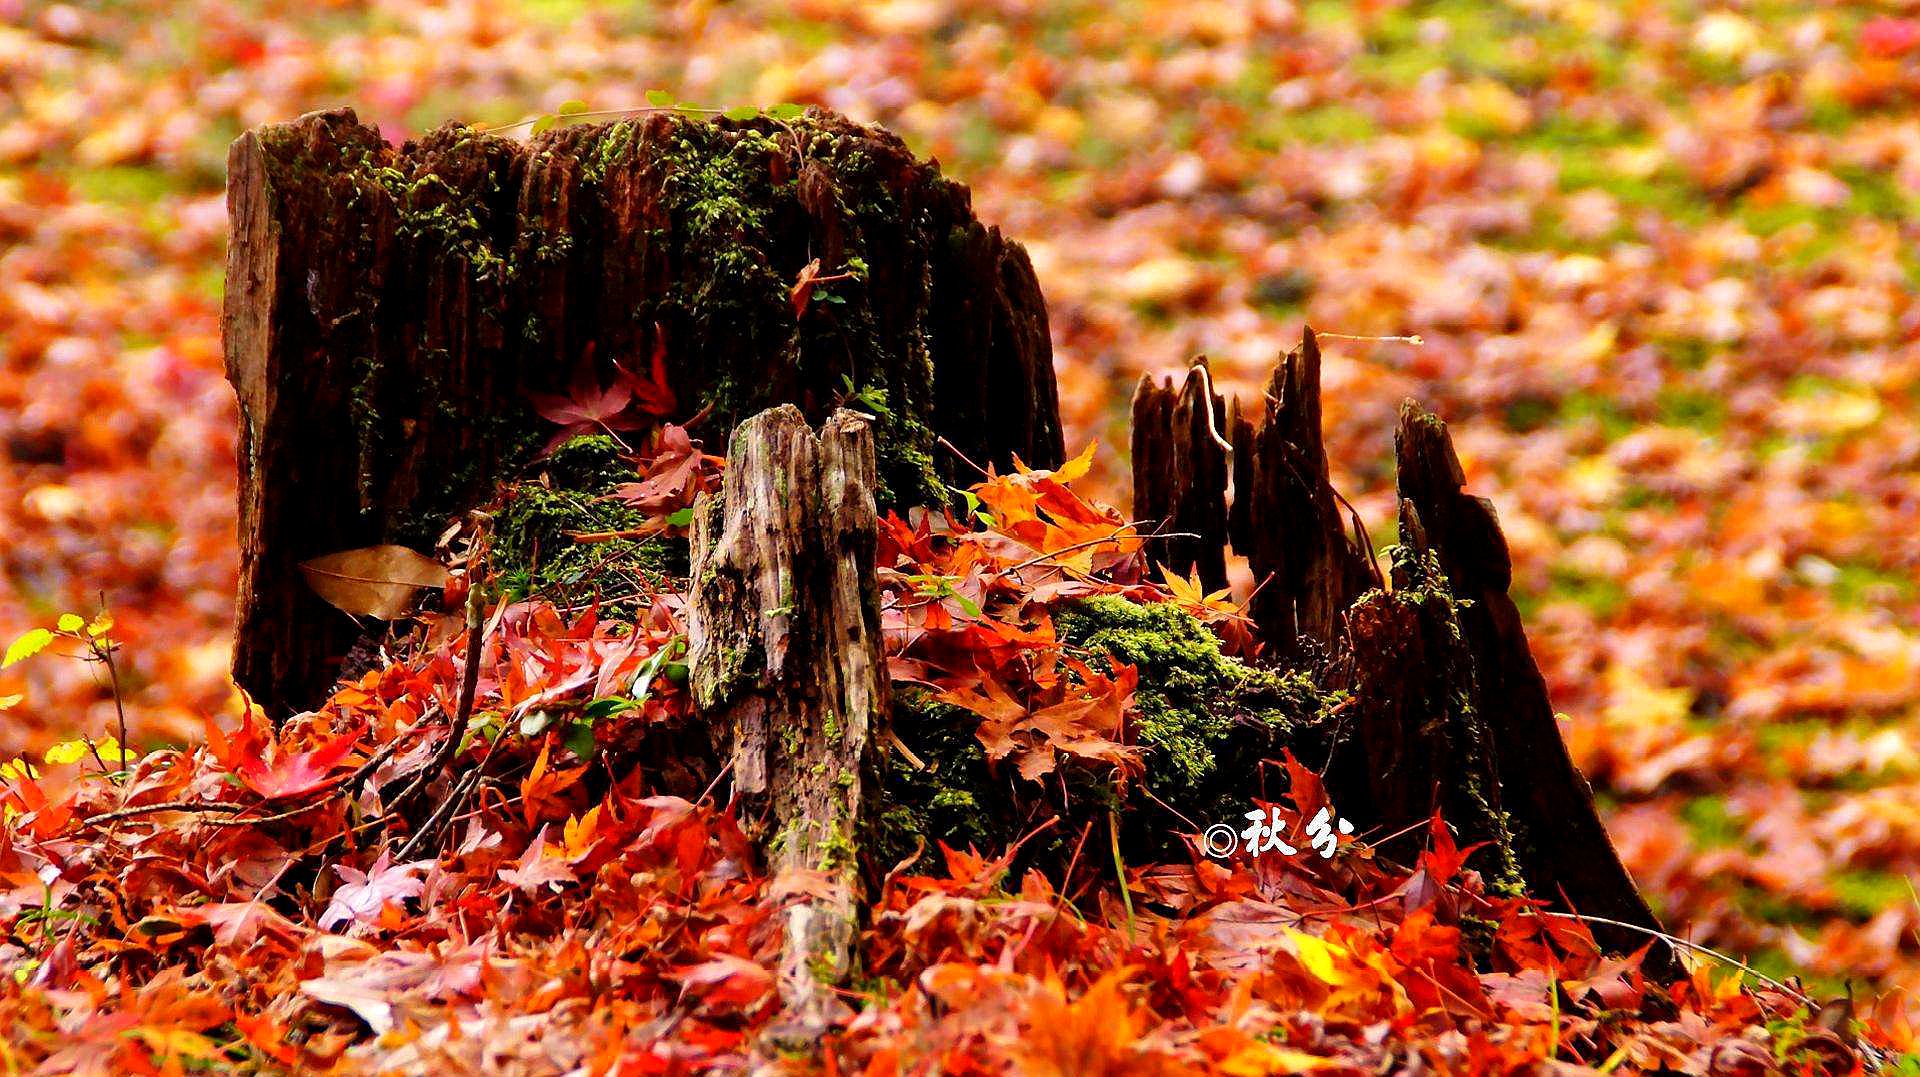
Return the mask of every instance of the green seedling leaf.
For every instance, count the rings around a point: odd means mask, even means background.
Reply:
[[[592,721],[577,719],[570,723],[563,741],[564,746],[578,759],[584,762],[592,758],[595,746],[594,727]]]

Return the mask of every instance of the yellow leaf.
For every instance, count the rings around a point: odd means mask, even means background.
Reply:
[[[11,782],[23,779],[33,780],[39,778],[39,772],[31,763],[23,758],[17,758],[0,764],[0,779]]]
[[[181,1057],[202,1060],[211,1059],[220,1053],[220,1048],[208,1037],[184,1028],[163,1028],[144,1026],[130,1030],[130,1034],[142,1039],[153,1053],[164,1058]]]
[[[55,744],[44,753],[44,761],[52,765],[62,765],[75,763],[89,754],[87,743],[84,739],[76,739]]]
[[[1346,983],[1350,977],[1336,968],[1336,955],[1346,952],[1342,948],[1323,939],[1292,929],[1287,929],[1287,937],[1294,943],[1294,953],[1302,965],[1315,976],[1333,986],[1340,986]]]
[[[71,613],[66,613],[59,616],[56,627],[58,631],[64,633],[76,633],[85,626],[85,620],[77,614]]]
[[[0,662],[0,668],[9,667],[40,652],[53,640],[53,635],[48,629],[37,628],[24,633],[9,646]]]
[[[103,741],[94,744],[94,751],[104,762],[123,766],[138,756],[139,752],[120,744],[115,737],[108,737]]]
[[[0,696],[0,710],[5,710],[10,709],[20,703],[24,699],[24,695],[18,693]]]
[[[313,590],[328,603],[348,613],[392,620],[407,614],[417,593],[423,588],[444,586],[447,570],[437,562],[401,545],[379,545],[334,553],[303,562],[299,566]]]
[[[1219,1062],[1218,1072],[1233,1077],[1262,1077],[1336,1067],[1341,1064],[1334,1060],[1290,1048],[1255,1041]]]
[[[596,805],[580,817],[569,817],[563,827],[563,839],[567,857],[570,861],[579,859],[591,850],[600,815],[600,807]]]
[[[1079,455],[1068,461],[1053,473],[1054,479],[1063,484],[1071,484],[1088,473],[1098,445],[1098,440],[1089,443]]]
[[[114,625],[114,620],[110,612],[102,610],[87,627],[88,636],[97,638],[111,630]]]

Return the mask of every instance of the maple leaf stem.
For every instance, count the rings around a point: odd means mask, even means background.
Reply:
[[[954,454],[958,459],[986,478],[991,478],[993,474],[975,462],[944,436],[940,436],[936,438],[938,444]]]

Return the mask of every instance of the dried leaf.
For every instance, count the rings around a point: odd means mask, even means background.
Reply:
[[[440,563],[401,545],[379,545],[333,553],[301,563],[300,569],[314,591],[328,603],[348,613],[392,621],[410,612],[415,596],[424,588],[445,586],[447,571]]]

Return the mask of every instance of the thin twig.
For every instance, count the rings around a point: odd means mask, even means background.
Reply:
[[[117,674],[117,668],[112,655],[114,645],[110,638],[103,643],[89,631],[89,643],[101,657],[107,667],[111,691],[116,711],[121,762],[124,770],[128,741],[127,719]],[[106,610],[106,598],[103,590],[99,596],[102,610]]]
[[[425,788],[436,775],[450,767],[464,737],[474,705],[484,640],[484,622],[480,588],[476,585],[469,590],[466,609],[467,651],[457,711],[450,721],[446,739],[417,779],[396,798],[388,814],[395,812]]]
[[[1808,996],[1732,957],[1715,949],[1651,928],[1629,922],[1586,914],[1541,910],[1532,910],[1539,915],[1570,919],[1636,931],[1667,943],[1671,947],[1682,947],[1715,958],[1739,969],[1765,984],[1807,1006],[1815,1006],[1814,1001]]]
[[[225,819],[211,819],[205,821],[206,825],[221,827],[254,826],[287,820],[310,812],[334,802],[335,797],[329,796],[304,805],[267,816]],[[336,785],[331,788],[336,791],[345,786]]]
[[[1337,339],[1366,342],[1391,342],[1404,343],[1415,346],[1421,346],[1425,343],[1423,337],[1418,334],[1397,336],[1383,335],[1357,335],[1318,331],[1314,334],[1317,339]]]
[[[1046,552],[1026,561],[998,570],[996,574],[1014,573],[1052,559],[1063,554],[1121,539],[1124,533],[1138,528],[1148,521],[1134,521],[1123,525],[1108,535],[1075,543],[1057,550]],[[1132,536],[1141,539],[1202,538],[1199,534],[1180,532],[1156,532],[1148,534]]]
[[[114,821],[167,811],[177,811],[193,813],[237,814],[246,812],[258,806],[229,802],[181,801],[154,802],[153,803],[118,809],[90,816],[80,821],[79,826],[83,828],[92,828]]]

